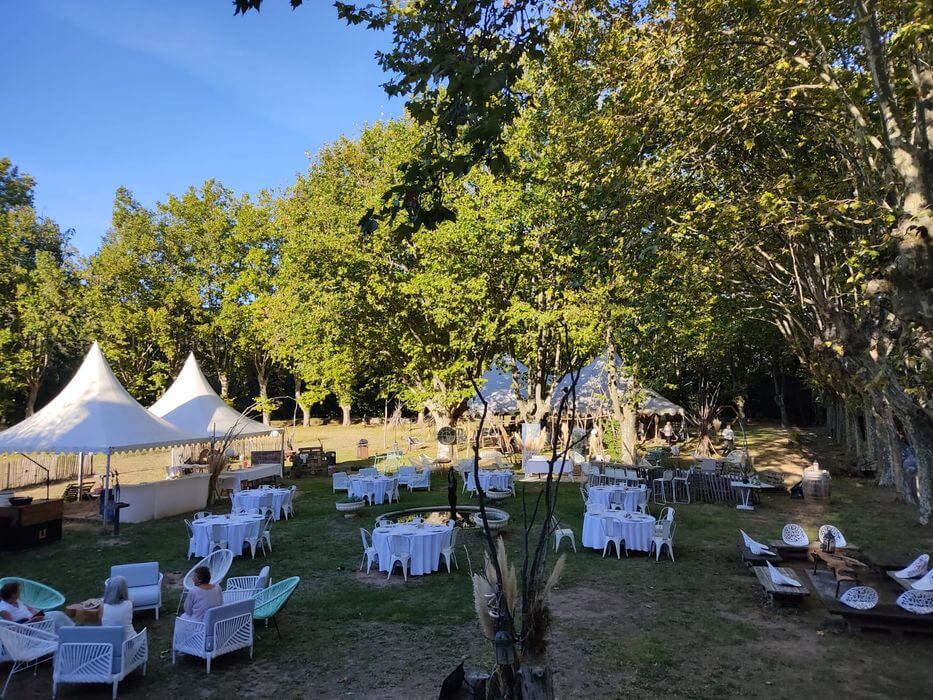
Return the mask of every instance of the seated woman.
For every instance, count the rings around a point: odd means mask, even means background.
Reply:
[[[0,588],[0,618],[17,623],[27,623],[51,620],[56,630],[65,626],[73,626],[74,622],[65,613],[58,611],[43,611],[34,609],[20,601],[20,583],[16,581],[9,581]]]
[[[107,582],[102,603],[99,610],[99,621],[102,626],[118,626],[124,628],[124,638],[128,639],[134,636],[136,632],[133,626],[133,604],[129,597],[126,579],[121,576],[115,576]]]
[[[223,604],[223,595],[219,586],[210,582],[210,570],[206,567],[202,566],[195,569],[193,576],[195,587],[189,591],[185,601],[183,618],[192,620],[201,621],[206,611]]]

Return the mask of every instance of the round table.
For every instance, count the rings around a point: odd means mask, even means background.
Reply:
[[[390,539],[391,535],[400,535],[409,540],[411,555],[409,575],[423,575],[438,571],[440,556],[448,534],[448,527],[441,525],[414,525],[406,523],[375,528],[372,533],[373,546],[378,553],[380,571],[388,572],[388,565],[391,560]]]
[[[514,477],[512,471],[508,470],[481,470],[479,472],[479,479],[480,485],[484,491],[494,490],[507,491],[511,491]],[[474,475],[472,470],[467,473],[467,489],[471,491],[476,491]]]
[[[585,514],[584,519],[582,539],[583,546],[600,550],[604,548],[606,541],[601,518],[613,518],[622,523],[622,536],[625,542],[625,550],[635,550],[649,552],[657,519],[652,516],[645,514],[617,511],[606,511],[601,513]]]
[[[278,488],[270,489],[252,489],[233,492],[231,497],[234,510],[260,508],[261,499],[265,495],[271,495],[272,499],[272,507],[275,520],[279,520],[282,514],[282,508],[290,492],[290,489]]]
[[[397,486],[398,479],[380,476],[372,477],[349,477],[349,495],[361,498],[368,496],[373,503],[377,504],[381,504],[389,501],[389,497],[394,491]]]
[[[210,552],[210,545],[213,525],[220,525],[223,532],[223,539],[227,541],[229,549],[236,555],[241,554],[248,537],[258,537],[262,520],[262,515],[217,515],[198,519],[192,523],[192,529],[195,542],[195,554],[200,557],[206,557]]]
[[[601,505],[608,509],[615,503],[621,505],[624,511],[636,511],[639,505],[647,503],[647,489],[643,487],[629,487],[622,485],[608,485],[604,486],[593,486],[588,489],[588,503]]]

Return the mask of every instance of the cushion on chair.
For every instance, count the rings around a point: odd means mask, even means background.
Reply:
[[[152,585],[138,586],[130,587],[128,591],[130,599],[133,602],[134,608],[144,608],[158,605],[160,600],[160,585],[156,584]]]
[[[230,619],[241,615],[248,614],[252,616],[255,604],[254,599],[250,598],[242,601],[227,604],[206,610],[203,621],[205,625],[205,651],[213,651],[213,643],[214,625],[221,621]]]
[[[256,584],[256,588],[261,589],[267,587],[269,583],[270,573],[270,566],[264,566],[261,570],[258,576]]]
[[[101,643],[110,644],[113,648],[112,673],[116,674],[120,673],[122,664],[122,653],[124,638],[124,628],[119,626],[72,626],[59,628],[59,643]]]
[[[136,587],[158,585],[159,581],[159,566],[158,562],[147,562],[143,563],[128,564],[112,566],[110,575],[111,579],[115,576],[123,576],[126,580],[128,585],[131,589]]]

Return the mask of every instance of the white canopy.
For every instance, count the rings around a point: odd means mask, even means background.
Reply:
[[[581,369],[576,388],[576,414],[581,415],[593,415],[610,412],[609,382],[605,356],[599,356]],[[495,415],[507,415],[518,413],[518,401],[513,387],[511,374],[496,365],[484,373],[482,392],[488,403],[490,412]],[[643,417],[654,415],[683,415],[684,409],[650,389],[643,389],[647,398],[638,406],[638,414]],[[566,374],[557,384],[552,400],[554,409],[558,407],[563,387],[570,385],[571,377]],[[468,405],[472,413],[481,413],[482,405],[475,396]],[[519,374],[519,385],[524,388],[526,368],[520,363],[516,363]],[[628,380],[624,378],[620,362],[617,357],[617,363],[620,367],[618,382],[621,390],[625,390]]]
[[[186,432],[194,434],[203,440],[223,436],[230,430],[239,437],[272,433],[273,428],[248,418],[231,407],[221,399],[213,389],[199,367],[192,352],[188,357],[177,378],[164,394],[148,411]]]
[[[0,453],[107,453],[159,447],[192,442],[199,438],[151,414],[127,392],[114,375],[96,341],[91,347],[76,374],[65,388],[47,405],[30,417],[0,433]]]

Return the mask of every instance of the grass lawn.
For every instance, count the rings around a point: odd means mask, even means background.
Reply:
[[[813,535],[820,523],[833,522],[868,553],[933,551],[931,531],[914,524],[912,510],[894,502],[893,493],[863,481],[835,478],[832,505],[819,509],[778,495],[766,496],[761,507],[749,514],[724,505],[677,506],[676,563],[633,554],[628,560],[602,559],[594,549],[570,553],[561,583],[552,600],[554,619],[551,650],[558,694],[561,698],[766,696],[903,697],[926,695],[933,680],[933,639],[849,633],[826,623],[826,612],[815,595],[797,612],[767,608],[753,576],[740,564],[737,549],[740,526],[760,540],[778,536],[785,521],[801,522]],[[124,527],[120,538],[101,538],[97,524],[69,520],[63,542],[17,555],[0,554],[0,573],[21,575],[47,582],[73,601],[99,595],[111,564],[158,559],[167,581],[162,619],[156,623],[150,612],[139,613],[135,625],[150,628],[150,663],[147,677],[133,676],[120,685],[123,697],[219,698],[252,695],[277,698],[319,697],[434,698],[444,676],[465,657],[470,665],[491,666],[492,646],[481,638],[473,610],[467,557],[459,552],[460,571],[386,582],[383,574],[358,574],[361,547],[358,528],[371,528],[375,515],[399,506],[370,507],[361,518],[345,518],[336,512],[329,479],[302,479],[296,519],[278,523],[273,530],[274,551],[268,558],[274,579],[301,575],[300,587],[280,617],[281,641],[272,629],[259,628],[253,662],[241,651],[217,659],[207,677],[202,661],[185,657],[173,668],[170,662],[172,619],[179,598],[176,582],[187,569],[185,533],[181,517]],[[749,439],[759,468],[798,469],[807,459],[779,428],[755,430]],[[24,672],[13,679],[10,698],[49,697],[51,667],[43,665],[36,680]],[[560,518],[581,537],[582,502],[576,485],[564,485],[560,499]],[[432,492],[403,493],[401,507],[445,503],[443,477],[437,474]],[[65,686],[60,697],[108,697],[105,686]],[[476,566],[483,556],[479,534],[474,531],[461,538]],[[237,558],[230,575],[253,574],[266,562]],[[513,522],[504,536],[517,564],[520,530]],[[516,519],[521,515],[518,498],[504,504]],[[806,436],[819,455],[825,447],[816,436]],[[525,484],[529,497],[541,487]]]

